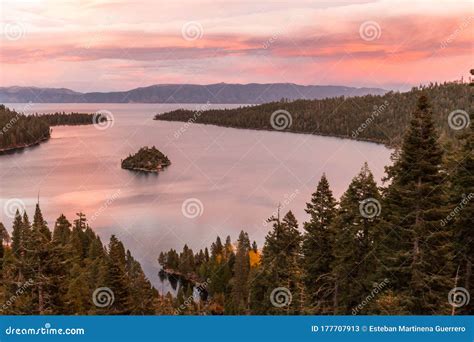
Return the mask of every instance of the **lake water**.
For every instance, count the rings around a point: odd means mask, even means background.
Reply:
[[[154,114],[178,108],[200,109],[201,105],[177,104],[12,104],[7,106],[23,111],[40,113],[63,111],[95,112],[99,110],[109,110],[114,116],[113,125],[103,131],[93,126],[54,127],[51,140],[19,153],[0,156],[0,203],[3,209],[8,200],[15,198],[22,200],[31,216],[39,193],[41,208],[52,230],[56,218],[63,212],[72,223],[76,212],[85,212],[91,226],[106,243],[111,234],[116,234],[141,263],[147,275],[159,290],[167,291],[169,284],[162,284],[158,277],[158,254],[171,248],[181,249],[186,242],[195,251],[210,245],[218,235],[224,239],[229,234],[235,242],[240,230],[244,229],[261,246],[270,227],[265,222],[281,202],[283,213],[291,209],[301,224],[307,217],[304,209],[322,174],[326,173],[335,196],[339,198],[366,160],[378,181],[382,178],[391,151],[382,145],[336,138],[278,132],[244,130],[204,125],[186,125],[180,122],[153,121]],[[159,174],[139,174],[121,169],[120,160],[146,145],[154,145],[170,158],[172,165]],[[1,221],[10,229],[12,219],[2,210]],[[210,104],[209,108],[224,107]]]

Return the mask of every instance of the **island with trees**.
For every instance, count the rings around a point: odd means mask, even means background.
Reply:
[[[150,148],[146,146],[141,148],[136,154],[130,155],[121,162],[121,167],[125,169],[142,172],[158,173],[171,164],[169,158],[160,151],[154,146]]]
[[[0,222],[0,303],[0,314],[21,315],[43,314],[54,315],[68,314],[91,315],[111,314],[130,315],[335,315],[473,315],[474,303],[468,300],[461,305],[449,301],[452,291],[461,287],[469,293],[473,289],[474,226],[474,126],[470,125],[455,135],[457,149],[442,148],[438,131],[433,122],[434,112],[426,96],[421,96],[414,108],[400,148],[393,155],[393,164],[387,167],[387,183],[379,189],[367,164],[355,175],[344,194],[338,199],[334,197],[327,177],[323,175],[306,205],[307,218],[302,225],[290,211],[276,214],[267,221],[273,225],[261,247],[251,240],[249,234],[242,231],[236,240],[217,238],[210,246],[195,252],[186,244],[180,252],[174,249],[160,252],[158,259],[168,277],[180,278],[176,295],[159,293],[146,277],[139,263],[114,235],[106,247],[89,226],[82,212],[71,224],[63,214],[56,220],[52,233],[37,204],[32,222],[26,212],[16,212],[10,234]],[[156,148],[142,148],[137,155],[162,155],[155,152]],[[96,296],[98,290],[106,290],[102,297]],[[195,296],[196,289],[202,296]]]

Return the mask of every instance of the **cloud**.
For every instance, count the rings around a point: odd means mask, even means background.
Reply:
[[[266,80],[314,83],[312,73],[323,72],[326,76],[317,80],[339,83],[354,83],[348,76],[360,78],[360,73],[353,69],[378,71],[377,81],[382,84],[403,82],[402,71],[430,65],[427,58],[444,65],[424,72],[434,78],[458,76],[466,71],[458,69],[467,65],[472,56],[472,30],[474,21],[468,5],[464,3],[417,1],[399,1],[395,6],[393,1],[347,1],[325,2],[302,0],[291,2],[270,1],[261,3],[252,1],[228,1],[221,3],[205,0],[197,7],[193,1],[165,2],[140,0],[133,2],[133,10],[129,1],[67,1],[39,0],[27,6],[18,2],[9,2],[2,29],[9,23],[20,23],[24,30],[21,39],[10,40],[2,31],[0,58],[4,70],[3,85],[25,83],[24,75],[28,75],[28,84],[44,83],[44,70],[39,68],[61,69],[54,84],[77,82],[90,83],[85,80],[72,79],[89,77],[91,68],[105,76],[93,83],[100,89],[111,84],[110,79],[130,80],[126,84],[138,86],[132,82],[140,73],[146,80],[153,78],[155,83],[175,81],[182,82],[199,75],[201,82],[242,80],[249,82]],[[202,27],[201,38],[194,40],[183,39],[181,27],[188,21],[198,21]],[[361,38],[360,27],[364,22],[375,22],[381,29],[376,39],[369,40]],[[422,81],[426,78],[421,70],[411,75]],[[153,70],[152,77],[143,70]],[[326,70],[332,70],[333,74],[327,75]],[[114,72],[122,75],[112,77]]]

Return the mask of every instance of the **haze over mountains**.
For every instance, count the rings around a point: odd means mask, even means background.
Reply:
[[[361,88],[341,86],[319,85],[312,85],[306,86],[289,83],[281,83],[259,84],[255,83],[245,84],[233,84],[219,83],[206,85],[184,84],[162,84],[132,89],[127,91],[107,92],[95,92],[83,93],[64,88],[21,87],[17,86],[7,87],[0,87],[0,103],[135,103],[190,103],[255,104],[277,101],[283,98],[290,100],[301,99],[321,99],[329,97],[345,96],[382,95],[388,91],[380,88]]]

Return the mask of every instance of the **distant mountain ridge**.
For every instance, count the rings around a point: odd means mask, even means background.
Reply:
[[[0,87],[0,103],[135,103],[209,103],[236,104],[258,104],[277,101],[283,98],[290,100],[303,99],[320,99],[332,97],[345,96],[383,95],[388,91],[380,88],[361,88],[341,86],[321,85],[299,85],[291,83],[276,83],[260,84],[256,83],[242,84],[234,84],[219,83],[206,85],[186,84],[161,84],[137,88],[126,91],[106,92],[93,92],[83,93],[64,88],[47,88],[14,86],[10,87]]]

